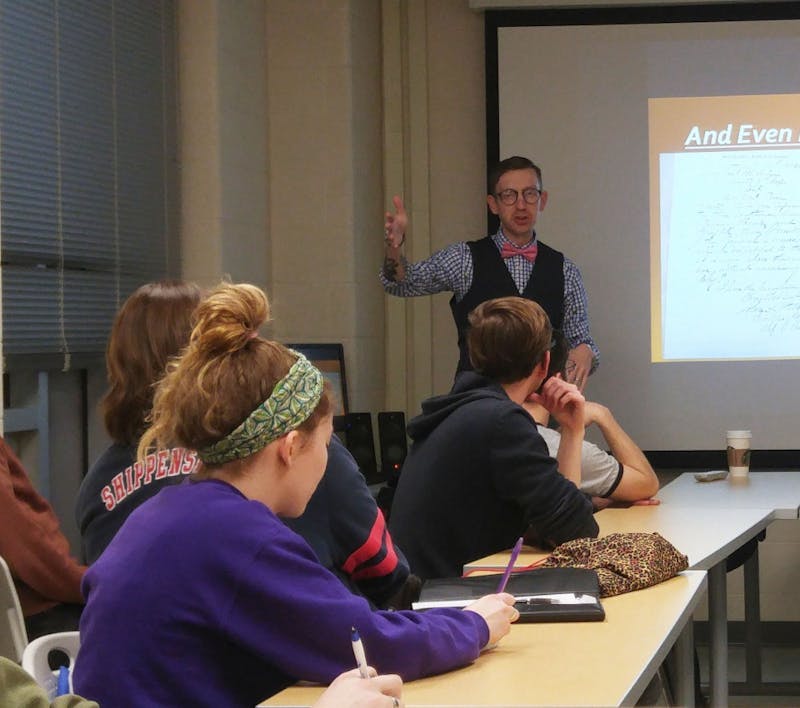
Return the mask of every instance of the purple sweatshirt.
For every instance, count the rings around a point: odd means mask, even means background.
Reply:
[[[456,610],[433,610],[425,613],[373,611],[365,599],[351,594],[334,575],[321,566],[309,546],[261,503],[246,499],[238,490],[222,481],[190,481],[166,489],[134,511],[103,554],[87,573],[82,586],[87,602],[80,625],[82,645],[74,673],[75,693],[109,706],[170,706],[183,705],[252,706],[298,678],[326,683],[355,665],[350,640],[350,628],[356,626],[364,642],[368,660],[378,671],[398,673],[406,680],[449,670],[473,661],[488,640],[488,627],[478,614]]]

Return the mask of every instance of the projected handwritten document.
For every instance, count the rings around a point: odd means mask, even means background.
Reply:
[[[800,117],[799,95],[662,99],[650,100],[651,194],[652,355],[653,361],[800,357]]]

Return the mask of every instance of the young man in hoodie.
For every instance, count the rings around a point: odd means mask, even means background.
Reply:
[[[537,303],[518,297],[504,297],[481,303],[469,316],[468,348],[474,371],[461,372],[449,394],[428,399],[422,403],[422,414],[409,422],[408,433],[414,442],[404,463],[392,509],[390,528],[396,544],[403,549],[414,573],[425,579],[460,575],[465,563],[512,546],[520,535],[538,546],[551,547],[575,538],[596,536],[599,529],[592,515],[592,502],[579,490],[581,450],[584,434],[584,399],[576,386],[556,377],[544,382],[548,371],[552,330],[548,317]],[[562,428],[557,460],[549,456],[548,448],[522,404],[529,399],[539,403],[558,418]]]

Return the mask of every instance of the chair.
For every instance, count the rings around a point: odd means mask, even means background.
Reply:
[[[21,661],[24,649],[28,642],[24,619],[16,589],[8,566],[4,559],[0,556],[0,614],[0,655],[8,658],[18,663]]]
[[[51,699],[56,697],[59,671],[55,671],[50,667],[49,658],[52,651],[61,651],[68,657],[70,674],[80,647],[80,636],[78,631],[69,631],[50,634],[39,637],[28,644],[23,651],[22,666],[48,694]],[[71,677],[69,690],[71,691]]]

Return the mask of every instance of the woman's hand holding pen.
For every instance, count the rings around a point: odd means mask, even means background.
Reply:
[[[397,675],[393,674],[377,675],[373,667],[368,667],[370,678],[362,678],[359,670],[355,669],[339,675],[314,704],[313,708],[340,708],[345,705],[351,708],[398,708],[404,705],[402,701],[402,679]]]
[[[510,632],[510,624],[516,621],[520,616],[518,610],[514,607],[515,597],[508,593],[498,593],[484,596],[463,609],[477,613],[486,621],[489,629],[489,645],[496,643]]]

